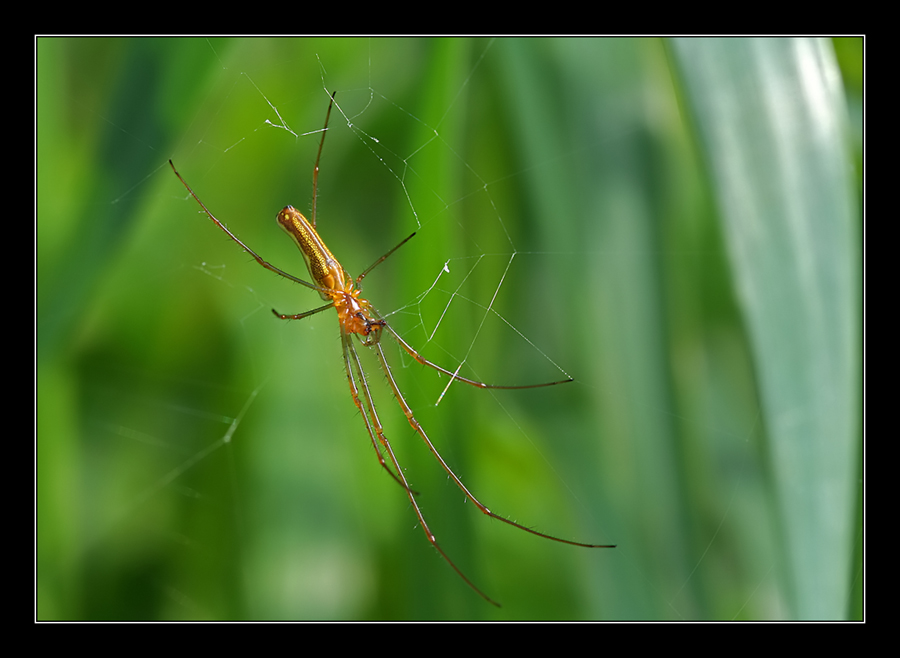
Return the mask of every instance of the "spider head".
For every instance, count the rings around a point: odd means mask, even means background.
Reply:
[[[358,289],[338,291],[332,294],[339,321],[345,332],[351,334],[357,334],[364,345],[370,346],[379,342],[382,329],[386,326],[386,321],[377,317],[377,313],[366,300],[360,298]]]
[[[360,323],[362,331],[358,332],[364,345],[369,346],[376,344],[380,341],[382,329],[386,325],[386,321],[382,319],[374,320],[365,316],[361,311],[357,313],[357,318]]]

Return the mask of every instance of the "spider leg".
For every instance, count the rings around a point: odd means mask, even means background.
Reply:
[[[280,314],[274,309],[272,309],[273,314],[280,319],[287,320],[299,320],[329,309],[334,307],[333,302],[299,314]]]
[[[355,281],[358,287],[360,286],[362,280],[377,266],[385,260],[413,237],[417,234],[414,232],[382,256],[358,276]]]
[[[527,389],[551,386],[572,382],[574,379],[570,377],[563,380],[556,381],[537,384],[523,385],[495,385],[468,379],[446,369],[424,358],[411,346],[388,324],[385,327],[390,334],[407,353],[420,364],[430,367],[454,379],[481,389]]]
[[[246,245],[221,222],[212,214],[175,168],[171,158],[169,163],[173,171],[183,185],[197,202],[208,217],[234,241],[248,253],[262,266],[268,270],[294,282],[314,290],[322,291],[325,289],[298,278],[286,272],[266,261],[260,256]]]
[[[316,228],[317,214],[317,195],[319,167],[321,157],[324,143],[328,128],[328,125],[336,91],[331,93],[331,99],[327,110],[325,122],[322,132],[322,137],[320,141],[318,152],[314,167],[313,176],[313,186],[311,216],[311,221],[313,228]]]
[[[379,439],[384,437],[368,387],[367,381],[362,374],[362,370],[356,350],[352,343],[351,336],[342,330],[342,344],[345,368],[352,397],[364,420],[379,462],[388,473],[400,486],[409,491],[408,484],[394,473],[383,458],[379,444]],[[363,393],[366,403],[366,410],[362,404],[359,394],[359,388],[355,382],[358,376],[363,385]],[[373,419],[375,424],[377,429],[373,430]],[[410,491],[414,495],[418,495],[417,491]],[[359,374],[354,377],[354,369]]]
[[[490,598],[470,581],[441,548],[426,521],[398,461],[390,443],[385,435],[370,394],[368,383],[357,352],[352,344],[350,335],[342,329],[342,341],[345,364],[352,395],[356,404],[363,416],[378,457],[382,465],[404,488],[426,537],[431,544],[460,577],[478,594],[486,601],[497,607],[501,607],[499,603]],[[397,475],[392,472],[385,462],[378,447],[379,443],[383,447],[393,465]],[[363,409],[358,394],[362,390],[371,419]],[[383,355],[379,344],[378,349],[383,361]],[[359,388],[355,382],[355,378],[359,378]]]
[[[379,462],[397,483],[406,488],[404,484],[391,470],[383,458],[372,430],[368,414],[375,415],[374,406],[366,390],[366,399],[369,409],[368,413],[364,410],[360,400],[357,387],[351,369],[349,351],[356,353],[348,334],[342,330],[342,344],[344,352],[344,362],[353,399],[365,422],[375,449]],[[273,314],[279,319],[288,320],[299,320],[329,309],[334,307],[333,302],[299,314],[282,314],[272,309]],[[419,494],[413,491],[414,496]]]
[[[469,500],[484,514],[505,523],[535,535],[561,543],[590,548],[613,548],[615,545],[597,545],[567,540],[539,532],[498,515],[491,511],[478,500],[466,487],[460,479],[447,464],[428,437],[423,428],[415,418],[411,409],[405,400],[393,376],[380,343],[376,344],[378,356],[390,386],[403,412],[413,429],[418,433],[434,456],[443,468]],[[486,385],[480,387],[491,388],[521,388],[519,387],[494,387]],[[460,378],[464,381],[477,385],[480,383]],[[453,374],[438,367],[441,371],[451,375]],[[392,335],[399,339],[395,333],[391,331]],[[432,365],[429,361],[425,364]]]

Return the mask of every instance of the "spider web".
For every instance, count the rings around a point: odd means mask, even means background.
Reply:
[[[369,80],[376,75],[369,61],[361,64],[362,79],[348,83],[329,71],[327,59],[309,59],[318,82],[303,94],[286,96],[261,73],[237,69],[248,62],[223,62],[222,79],[186,126],[172,159],[209,208],[248,244],[282,268],[306,277],[295,249],[269,218],[282,204],[293,203],[309,215],[312,169],[330,90],[339,92],[323,154],[317,205],[320,232],[350,272],[359,272],[414,230],[415,240],[372,272],[365,282],[366,293],[395,328],[428,357],[468,377],[513,384],[565,378],[566,374],[507,313],[514,300],[502,301],[519,261],[536,257],[519,251],[494,194],[499,185],[480,173],[465,150],[465,95],[493,45],[485,40],[444,105],[435,110],[411,106],[410,98]],[[324,480],[323,487],[364,491],[374,483],[387,511],[365,525],[408,528],[414,523],[392,489],[385,491],[365,441],[298,440],[297,436],[365,437],[363,425],[352,411],[337,348],[332,355],[311,353],[308,344],[333,345],[337,330],[331,317],[317,317],[301,323],[280,323],[271,317],[270,308],[296,313],[319,303],[316,297],[257,268],[176,190],[166,204],[185,247],[182,266],[158,269],[223,300],[206,306],[205,313],[228,312],[221,326],[237,329],[236,363],[224,364],[245,374],[228,376],[228,382],[247,382],[243,401],[239,387],[214,404],[203,400],[218,387],[209,369],[178,385],[191,402],[172,401],[161,382],[127,385],[123,407],[155,408],[161,419],[179,420],[190,442],[179,446],[177,458],[115,514],[116,524],[133,523],[143,510],[179,493],[198,500],[231,498],[219,512],[257,553],[266,542],[266,528],[244,527],[246,491],[241,488],[240,459],[233,456],[235,436],[274,436],[266,455],[278,454],[281,464],[298,463],[287,470],[270,464],[267,477],[290,487],[273,508],[298,498],[296,483]],[[326,591],[282,606],[320,605],[333,588],[364,598],[370,590],[362,576],[350,587],[344,580],[358,558],[347,554],[348,541],[306,549],[289,531],[272,540],[283,544],[266,573],[247,576],[254,587],[266,587],[273,576],[296,573],[284,592]],[[441,412],[459,413],[458,396],[437,373],[425,372],[397,348],[391,355],[404,392],[448,459],[461,462],[442,430],[441,415],[428,413],[441,399]],[[405,436],[410,431],[391,396],[377,386],[381,378],[370,360],[372,384],[388,432],[400,445],[413,482],[423,490],[436,472],[430,455],[418,455]],[[176,439],[170,431],[106,419],[102,427],[115,438],[158,448]],[[487,404],[507,418],[504,424],[522,440],[531,441],[513,406],[487,393]],[[225,452],[229,483],[218,493],[193,479],[216,468]],[[171,609],[203,616],[210,614],[188,593],[170,586]],[[283,526],[302,528],[312,523],[305,513],[287,512]],[[449,187],[434,170],[449,164],[462,180]],[[196,336],[217,335],[202,322],[191,330]],[[336,526],[345,526],[346,509],[331,513]],[[511,353],[503,344],[513,339],[525,350]],[[430,515],[440,498],[433,493],[424,510]],[[332,575],[319,583],[308,582],[314,572]],[[343,203],[353,195],[367,199],[363,204]],[[418,552],[421,537],[414,533],[409,544]],[[438,491],[458,506],[460,495]],[[532,443],[532,459],[545,459]],[[313,410],[298,415],[299,402]],[[544,370],[529,370],[536,358]]]
[[[201,43],[215,63],[208,80],[194,73],[196,91],[172,102],[196,109],[179,119],[179,140],[170,154],[180,172],[214,214],[264,258],[299,277],[306,277],[295,247],[275,225],[274,214],[288,202],[310,216],[312,172],[329,92],[338,92],[322,157],[317,208],[319,232],[346,269],[355,276],[415,230],[416,237],[366,277],[365,296],[422,355],[466,377],[498,384],[521,384],[575,377],[577,384],[510,394],[471,390],[420,366],[385,339],[394,372],[418,419],[455,471],[491,509],[544,531],[586,541],[620,541],[609,498],[629,487],[617,475],[640,468],[614,444],[627,436],[664,433],[682,421],[667,402],[623,381],[629,366],[595,367],[611,342],[632,359],[647,337],[622,333],[592,307],[618,295],[616,276],[636,281],[646,274],[634,265],[652,247],[592,222],[565,222],[566,217],[632,217],[639,200],[618,196],[601,211],[549,193],[596,165],[595,176],[615,179],[619,173],[591,160],[592,152],[618,148],[636,129],[625,121],[580,143],[559,128],[577,119],[558,109],[535,128],[525,105],[544,101],[528,95],[511,59],[512,41],[475,40],[463,54],[373,39],[354,51],[326,41],[293,49],[289,43],[249,42],[228,49],[213,41]],[[137,372],[117,363],[87,402],[108,456],[105,471],[118,471],[122,480],[91,492],[96,501],[121,500],[88,528],[87,558],[114,542],[123,542],[141,588],[157,594],[152,616],[184,618],[333,618],[374,608],[386,616],[454,616],[439,608],[409,612],[418,592],[433,591],[466,598],[456,616],[487,616],[482,604],[430,551],[401,492],[378,468],[363,425],[350,402],[333,313],[290,323],[273,319],[270,309],[296,314],[321,304],[317,296],[262,269],[206,219],[164,165],[114,200],[137,194],[157,198],[162,209],[135,239],[128,269],[108,286],[123,343],[155,353],[158,368]],[[371,358],[367,366],[378,410],[440,543],[471,578],[507,606],[576,570],[591,580],[591,613],[566,604],[553,615],[598,617],[609,607],[598,562],[620,559],[570,551],[506,533],[473,511],[413,435]],[[717,523],[670,584],[635,559],[616,564],[667,605],[661,615],[690,619],[707,565],[718,566],[714,548],[729,542],[727,519],[759,502],[742,500],[729,485],[730,503],[712,513]],[[711,421],[725,453],[753,437],[755,408]],[[770,597],[770,562],[754,566],[754,586],[734,608],[736,615],[750,599]],[[632,328],[660,323],[630,298],[622,304]],[[580,421],[592,406],[604,409],[606,426]],[[609,461],[621,464],[620,474],[602,470]],[[668,258],[696,259],[666,247]],[[641,540],[653,545],[654,531],[644,528]],[[428,53],[431,61],[418,63],[410,53]],[[752,483],[756,465],[740,469]],[[388,591],[403,603],[381,601]],[[150,192],[157,175],[163,192]]]
[[[464,126],[452,126],[454,115],[465,115],[465,107],[457,108],[492,44],[484,42],[485,51],[472,57],[471,69],[444,106],[423,112],[381,92],[378,84],[346,89],[340,84],[321,166],[317,204],[319,230],[348,270],[355,273],[410,232],[417,231],[416,240],[373,272],[366,282],[366,293],[387,320],[424,354],[453,371],[475,379],[511,384],[564,379],[568,375],[500,310],[500,301],[517,260],[534,256],[520,253],[492,193],[496,184],[478,173],[464,152]],[[311,179],[308,162],[320,138],[321,109],[334,86],[320,57],[321,87],[309,105],[318,107],[302,130],[287,117],[288,111],[244,71],[236,82],[265,102],[268,115],[258,129],[280,147],[275,153],[295,149],[306,154],[306,166],[288,176],[289,181]],[[420,420],[430,426],[441,417],[425,411],[445,399],[452,382],[422,370],[395,346],[394,357],[397,370],[413,367],[414,387],[403,386]],[[373,180],[386,190],[398,220],[386,215],[367,217],[361,226],[337,220],[359,214],[337,205],[343,194],[364,194],[352,188],[374,189]],[[486,349],[479,349],[492,328],[494,342],[516,340],[526,349],[511,358],[509,349],[493,373],[485,367],[498,358],[485,359]],[[389,395],[379,390],[379,410],[391,436],[402,437],[407,430]],[[348,238],[370,229],[364,244],[364,261],[346,255]],[[495,396],[494,408],[502,412],[524,441],[531,440],[512,412]],[[278,334],[332,329],[327,316],[308,327],[275,327]],[[349,161],[360,164],[361,175],[347,175],[331,163],[345,152]],[[537,358],[550,366],[527,380],[529,369],[512,365]],[[260,298],[254,308],[270,323],[268,307],[284,308],[283,302],[268,303]],[[440,169],[448,167],[461,179],[456,185],[447,185]],[[399,130],[369,128],[385,115]],[[434,466],[426,459],[409,462],[411,473]],[[243,137],[223,153],[242,149],[247,138]],[[385,196],[372,193],[372,211]],[[346,404],[346,393],[338,392],[337,405]],[[372,377],[378,381],[377,366],[370,361]],[[301,184],[298,198],[304,198],[307,188]],[[534,456],[545,459],[534,444]],[[443,440],[442,451],[454,450]],[[396,285],[402,296],[390,295]],[[442,243],[448,234],[455,244]],[[337,371],[338,387],[345,387]],[[374,230],[383,227],[393,227],[393,231]],[[283,350],[298,349],[285,343]],[[253,286],[253,298],[261,288]]]
[[[231,169],[238,172],[248,166],[239,153],[259,144],[306,158],[290,157],[274,166],[292,186],[289,199],[309,215],[309,165],[320,135],[321,109],[333,87],[339,92],[324,154],[319,187],[319,229],[350,273],[363,270],[363,258],[374,259],[413,231],[419,233],[413,241],[368,278],[365,286],[377,289],[381,273],[399,261],[398,270],[425,253],[433,262],[419,264],[420,277],[404,276],[399,287],[406,297],[383,301],[385,292],[369,295],[386,318],[409,327],[400,331],[426,346],[447,333],[462,338],[453,352],[436,342],[434,346],[450,369],[472,373],[470,360],[487,322],[494,322],[509,329],[510,335],[551,366],[543,371],[548,379],[562,379],[569,375],[517,325],[518,321],[507,318],[497,302],[521,253],[495,200],[494,189],[504,183],[479,174],[466,158],[465,125],[451,125],[454,114],[465,115],[464,97],[493,43],[486,41],[477,45],[484,50],[472,54],[471,70],[459,80],[455,95],[446,100],[447,105],[421,113],[384,94],[374,84],[347,88],[331,83],[325,66],[317,55],[321,93],[305,95],[304,129],[288,116],[289,101],[279,102],[271,91],[264,91],[247,71],[236,76],[230,94],[255,97],[259,108],[252,131],[229,145],[227,136],[204,158],[215,171]],[[348,169],[365,172],[348,177],[331,164],[336,157],[352,159]],[[187,152],[192,154],[207,149],[213,141],[204,134]],[[370,200],[344,210],[339,204],[345,195]],[[462,332],[454,323],[463,312],[459,306],[468,306],[469,324]],[[363,239],[370,247],[362,257],[347,250]],[[366,209],[360,224],[338,223],[339,218],[360,216],[359,208]],[[378,125],[380,119],[391,124],[377,135],[368,124]],[[293,256],[290,247],[279,249],[281,262]],[[461,179],[450,186],[440,177]],[[441,244],[453,232],[454,245]],[[250,229],[232,223],[244,236]],[[452,174],[433,170],[450,167]],[[372,194],[374,187],[387,192]],[[371,63],[365,73],[372,78]],[[230,207],[220,201],[217,208]]]

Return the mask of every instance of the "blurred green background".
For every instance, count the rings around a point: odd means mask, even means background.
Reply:
[[[52,619],[839,619],[862,616],[861,431],[860,427],[862,40],[405,39],[37,39],[37,618]],[[265,258],[305,279],[301,257],[273,220],[282,205],[309,209],[312,167],[328,101],[326,89],[339,91],[321,163],[318,230],[347,270],[357,274],[414,230],[419,234],[365,279],[366,296],[423,355],[479,380],[512,385],[574,376],[574,384],[530,391],[481,391],[455,383],[438,407],[433,406],[446,381],[385,344],[400,385],[432,440],[470,489],[493,511],[556,536],[619,545],[594,551],[544,541],[483,517],[450,482],[403,418],[372,358],[364,354],[382,420],[441,546],[475,583],[504,606],[496,610],[474,595],[429,546],[401,489],[380,469],[347,387],[333,312],[292,323],[273,319],[269,309],[295,314],[321,304],[318,296],[260,268],[201,213],[167,166],[169,157],[211,211]]]

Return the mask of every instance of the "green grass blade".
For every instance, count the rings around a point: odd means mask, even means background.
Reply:
[[[806,40],[685,40],[675,40],[672,52],[683,77],[685,94],[713,181],[739,297],[753,351],[770,450],[771,467],[785,550],[784,568],[797,619],[835,619],[847,615],[854,522],[853,492],[859,445],[859,303],[858,218],[847,141],[844,99],[830,42]]]

